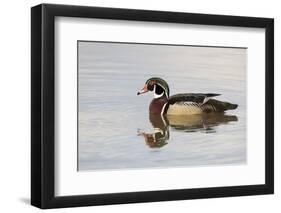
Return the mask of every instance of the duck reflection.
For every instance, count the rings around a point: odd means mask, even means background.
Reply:
[[[170,129],[173,131],[190,132],[215,133],[215,127],[220,125],[224,125],[230,122],[234,122],[238,121],[237,116],[233,115],[226,115],[223,113],[207,113],[209,114],[191,115],[185,116],[179,115],[164,115],[164,116],[156,114],[150,114],[149,119],[155,131],[151,133],[140,131],[138,131],[138,135],[143,136],[146,144],[151,148],[160,148],[168,144],[170,133]]]

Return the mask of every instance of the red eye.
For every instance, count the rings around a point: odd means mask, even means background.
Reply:
[[[156,81],[150,81],[149,84],[151,85],[155,85],[156,83]]]

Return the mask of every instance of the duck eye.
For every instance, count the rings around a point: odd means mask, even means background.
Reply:
[[[154,87],[154,84],[150,83],[149,83],[147,87],[147,88],[149,91],[153,91]]]
[[[157,82],[153,81],[149,81],[149,83],[148,84],[152,86],[153,86],[157,84]]]

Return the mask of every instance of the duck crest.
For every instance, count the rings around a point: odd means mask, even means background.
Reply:
[[[149,108],[149,112],[153,114],[161,114],[162,112],[163,107],[167,104],[168,100],[165,96],[160,97],[162,98],[154,98],[151,102]]]

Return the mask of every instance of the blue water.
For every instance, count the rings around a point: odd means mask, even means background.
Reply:
[[[79,114],[78,167],[79,171],[88,170],[108,170],[176,167],[245,164],[247,159],[246,114],[246,105],[247,49],[235,48],[220,48],[180,46],[130,44],[91,42],[79,42],[78,72],[79,80]],[[216,99],[239,104],[238,110],[226,111],[225,115],[216,115],[212,117],[172,118],[149,118],[148,106],[153,97],[153,93],[147,93],[140,96],[135,95],[141,89],[148,78],[156,76],[163,78],[168,82],[171,95],[186,92],[197,92],[218,93],[223,94]]]

